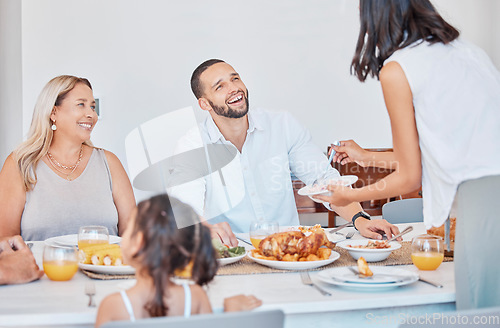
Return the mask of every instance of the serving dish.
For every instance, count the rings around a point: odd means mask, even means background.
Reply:
[[[390,247],[389,248],[375,249],[370,249],[350,247],[351,246],[366,246],[369,241],[375,242],[375,241],[379,242],[381,241],[366,239],[354,240],[346,240],[338,243],[335,245],[348,251],[351,256],[356,260],[362,257],[368,262],[376,262],[384,260],[395,250],[401,248],[401,244],[393,241],[389,243]]]
[[[255,257],[249,252],[247,256],[252,260],[262,265],[277,269],[288,270],[308,270],[320,267],[332,263],[340,257],[340,254],[332,250],[330,257],[326,260],[310,261],[298,261],[294,262],[290,261],[284,261],[270,260],[260,259]]]

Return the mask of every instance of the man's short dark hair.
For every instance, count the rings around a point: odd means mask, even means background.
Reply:
[[[222,60],[218,59],[209,59],[198,66],[194,71],[191,77],[191,87],[192,91],[197,99],[201,98],[203,95],[202,84],[201,86],[200,78],[201,74],[208,68],[213,65],[217,63],[226,63]]]

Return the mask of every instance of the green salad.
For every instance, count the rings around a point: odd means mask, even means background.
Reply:
[[[217,252],[218,258],[226,258],[239,256],[245,254],[245,248],[241,246],[239,246],[231,248],[226,245],[225,245],[218,239],[212,239],[212,244],[215,249]]]

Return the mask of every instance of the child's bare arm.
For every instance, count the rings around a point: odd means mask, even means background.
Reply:
[[[247,311],[253,309],[262,305],[262,301],[253,295],[244,295],[240,294],[235,296],[229,297],[224,300],[224,312]]]

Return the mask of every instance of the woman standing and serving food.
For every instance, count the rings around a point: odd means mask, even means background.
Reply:
[[[391,197],[413,191],[423,184],[424,220],[427,227],[442,225],[448,217],[455,197],[457,201],[457,217],[455,251],[456,304],[458,309],[500,306],[500,283],[498,251],[494,246],[500,232],[500,222],[496,208],[500,198],[500,74],[486,54],[479,48],[458,38],[459,32],[442,18],[428,0],[360,0],[361,28],[352,67],[354,74],[363,82],[369,75],[379,78],[391,122],[394,153],[379,153],[365,152],[353,141],[342,141],[340,147],[333,147],[337,152],[335,160],[342,163],[354,161],[363,166],[394,167],[395,172],[374,184],[358,189],[351,189],[339,186],[328,186],[333,193],[328,197],[316,197],[338,206],[344,206],[352,202]]]
[[[116,235],[124,231],[129,216],[136,205],[131,185],[127,175],[118,158],[110,152],[94,147],[90,141],[90,135],[97,121],[91,84],[87,79],[64,75],[53,79],[46,84],[37,100],[27,140],[19,145],[6,160],[0,174],[0,237],[20,234],[24,240],[42,240],[54,236],[77,233],[80,226],[96,224],[106,226],[111,234]]]

